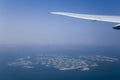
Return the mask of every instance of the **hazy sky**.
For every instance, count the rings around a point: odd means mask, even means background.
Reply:
[[[0,0],[0,22],[1,20],[0,27],[0,44],[29,44],[48,45],[99,45],[120,45],[120,31],[114,30],[113,31],[112,27],[117,24],[113,23],[101,22],[91,22],[93,21],[79,19],[62,16],[49,14],[49,12],[58,11],[71,12],[84,14],[85,13],[90,14],[109,15],[119,15],[120,17],[120,0]]]

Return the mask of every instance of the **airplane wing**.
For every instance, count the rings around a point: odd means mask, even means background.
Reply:
[[[51,12],[51,14],[54,14],[67,16],[76,18],[85,19],[99,21],[111,22],[115,23],[120,23],[120,16],[111,16],[99,15],[95,15],[81,14],[72,13],[64,12]]]

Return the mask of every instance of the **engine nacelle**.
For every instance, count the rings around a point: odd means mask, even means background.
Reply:
[[[113,27],[113,29],[120,30],[120,24],[116,24],[118,25],[115,25],[115,27]]]

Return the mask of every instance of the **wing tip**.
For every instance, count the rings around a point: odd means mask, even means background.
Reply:
[[[60,12],[50,12],[50,14],[58,14],[62,12]]]
[[[49,12],[50,14],[54,14],[61,15],[67,14],[67,12]]]

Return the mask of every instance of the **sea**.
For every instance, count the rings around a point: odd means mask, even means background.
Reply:
[[[113,57],[120,59],[120,50],[117,46],[117,48],[109,47],[88,47],[74,46],[70,47],[66,46],[59,46],[61,47],[55,46],[11,46],[13,47],[8,46],[6,47],[0,47],[0,80],[120,80],[120,61],[113,63],[100,63],[100,66],[92,68],[88,71],[82,71],[77,69],[75,70],[59,70],[51,67],[47,67],[39,65],[36,65],[35,68],[31,69],[18,67],[11,67],[7,65],[8,63],[9,62],[21,57],[30,56],[35,56],[40,54],[47,55],[58,55],[63,56],[63,55],[67,56],[67,55],[71,56],[88,55],[94,55],[92,54],[103,55]]]

